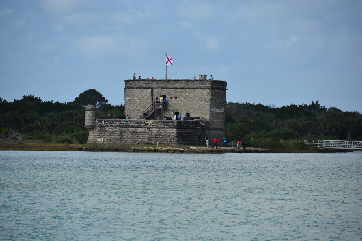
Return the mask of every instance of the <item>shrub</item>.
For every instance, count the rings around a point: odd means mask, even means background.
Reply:
[[[83,144],[87,143],[89,133],[88,130],[84,130],[86,131],[82,131],[71,134],[71,137],[76,140],[79,144]]]
[[[23,138],[26,140],[44,140],[46,142],[51,142],[53,140],[53,136],[49,134],[39,133],[30,133],[25,137]]]
[[[274,130],[268,134],[269,137],[274,138],[280,140],[290,140],[295,139],[300,137],[300,136],[295,130],[287,128],[281,128]]]
[[[68,134],[77,132],[81,131],[81,128],[76,125],[72,122],[65,122],[59,125],[55,128],[55,132],[58,136],[59,135],[63,133],[64,133]]]
[[[73,144],[73,141],[67,136],[59,136],[56,141],[58,143],[69,144]]]

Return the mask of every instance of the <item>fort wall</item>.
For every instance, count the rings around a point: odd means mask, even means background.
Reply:
[[[94,107],[88,106],[86,109],[86,127],[89,131],[88,143],[118,143],[141,144],[161,144],[174,145],[178,144],[191,145],[196,145],[200,134],[202,141],[207,136],[211,145],[213,137],[218,137],[220,143],[225,134],[224,129],[225,116],[224,112],[226,101],[226,90],[227,84],[225,81],[213,80],[207,80],[205,75],[202,79],[147,79],[125,80],[124,96],[125,100],[125,114],[129,115],[132,119],[121,119],[95,118]],[[155,99],[161,96],[166,97],[166,107],[155,108]],[[176,113],[182,113],[183,117],[188,113],[191,118],[179,120],[170,120]],[[152,110],[150,116],[145,116],[145,112],[151,108]]]
[[[203,132],[203,125],[198,121],[183,121],[161,120],[163,121],[155,120],[142,120],[140,119],[136,120],[118,119],[96,119],[94,128],[89,130],[89,134],[88,143],[97,143],[118,144],[122,143],[135,144],[157,144],[155,143],[170,145],[197,145],[197,136]]]
[[[200,117],[200,120],[211,121],[213,127],[224,128],[224,115],[219,113],[224,113],[224,110],[226,102],[226,89],[227,83],[224,81],[200,79],[196,80],[186,79],[162,79],[154,80],[142,79],[140,80],[125,80],[125,87],[124,91],[125,101],[125,113],[128,114],[135,119],[141,118],[145,109],[152,104],[153,100],[157,97],[166,96],[167,102],[167,109],[163,110],[163,115],[169,117],[173,117],[174,113],[177,112],[182,113],[184,117],[188,112],[191,116]]]

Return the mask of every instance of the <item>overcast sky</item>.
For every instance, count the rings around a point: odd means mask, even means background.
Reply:
[[[96,89],[114,105],[124,104],[124,79],[130,79],[135,72],[143,78],[165,78],[165,52],[174,59],[173,65],[168,67],[168,79],[187,79],[202,74],[213,75],[215,79],[228,81],[227,101],[259,103],[278,107],[293,104],[309,104],[316,100],[327,107],[337,107],[344,111],[362,111],[362,1],[339,0],[297,0],[293,1],[281,0],[250,1],[234,0],[127,0],[31,0],[0,0],[0,97],[10,101],[31,94],[45,101],[71,102],[85,90]]]

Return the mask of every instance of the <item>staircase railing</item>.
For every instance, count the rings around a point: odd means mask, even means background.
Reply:
[[[142,112],[142,116],[141,114],[140,118],[145,118],[145,117],[147,118],[151,116],[155,110],[154,105],[154,103],[152,103]]]

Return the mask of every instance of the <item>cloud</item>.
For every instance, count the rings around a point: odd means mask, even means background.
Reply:
[[[41,3],[45,12],[49,14],[63,14],[68,13],[72,11],[78,7],[81,3],[81,1],[79,0],[60,0],[62,1],[56,0],[42,0]]]
[[[221,64],[217,66],[217,69],[216,69],[219,74],[223,76],[229,76],[230,74],[231,71],[232,73],[232,66],[228,65]]]
[[[81,52],[87,57],[94,58],[98,58],[104,55],[108,55],[111,52],[116,48],[116,44],[115,43],[116,41],[114,37],[110,36],[102,35],[97,35],[99,36],[94,36],[85,38],[80,41],[79,44]]]
[[[189,30],[193,35],[196,39],[201,40],[203,46],[205,46],[205,49],[212,50],[217,50],[219,47],[219,42],[218,38],[214,36],[212,37],[211,37],[208,35],[203,33],[203,30],[195,30],[196,28],[194,25],[189,22],[185,21],[181,21],[181,25],[185,28]]]
[[[89,0],[85,1],[77,0],[41,0],[42,5],[45,12],[52,17],[63,24],[78,25],[88,25],[86,24],[102,25],[111,24],[109,25],[126,24],[132,24],[140,21],[144,21],[155,16],[154,10],[156,7],[153,2],[148,4],[145,3],[140,5],[133,1],[110,1],[105,4],[96,0]]]
[[[79,49],[83,55],[87,58],[95,60],[100,59],[130,58],[135,58],[145,51],[146,45],[142,38],[134,37],[129,37],[125,35],[120,34],[118,35],[96,35],[88,37],[81,39],[78,43]]]
[[[217,50],[219,46],[219,42],[217,38],[215,37],[211,37],[201,33],[202,32],[197,31],[193,31],[194,35],[197,39],[201,40],[203,44],[206,48],[206,49],[211,50]]]
[[[261,1],[241,2],[237,4],[233,4],[228,13],[225,17],[230,21],[241,21],[250,24],[256,25],[260,24],[280,22],[283,23],[290,23],[290,21],[301,19],[315,19],[321,17],[326,17],[322,14],[328,11],[324,2],[319,2],[308,0],[304,1]],[[335,1],[328,5],[329,8],[333,7],[339,1]],[[284,20],[288,20],[287,22]]]
[[[178,14],[180,18],[195,22],[196,21],[203,21],[207,20],[211,18],[217,14],[217,7],[212,3],[208,1],[187,1],[179,4],[179,12]]]
[[[127,13],[120,12],[114,13],[108,13],[106,17],[103,13],[87,12],[75,12],[70,14],[61,17],[61,21],[66,24],[73,25],[89,25],[93,24],[94,26],[101,25],[112,25],[110,26],[118,25],[122,25],[131,24],[135,22],[135,18],[131,15]]]
[[[12,14],[14,11],[9,9],[0,9],[0,17],[4,17]]]
[[[57,25],[54,25],[52,29],[56,32],[59,33],[63,33],[64,31],[64,26],[59,24],[55,24]]]
[[[200,40],[201,38],[206,44],[206,48],[210,50],[217,50],[219,46],[219,41],[215,38],[210,37],[206,36],[200,36]]]

